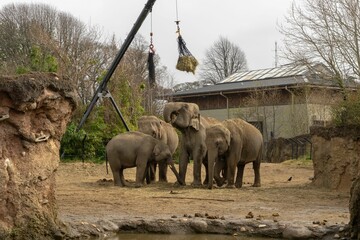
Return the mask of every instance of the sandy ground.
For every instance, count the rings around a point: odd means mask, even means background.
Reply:
[[[57,171],[57,200],[60,219],[67,222],[94,222],[101,220],[148,218],[168,218],[175,215],[179,217],[185,214],[194,216],[195,213],[207,214],[211,216],[225,217],[227,219],[245,218],[251,211],[256,219],[275,219],[279,221],[289,221],[305,223],[330,224],[343,224],[349,222],[349,212],[348,208],[349,192],[339,192],[317,188],[311,185],[311,179],[313,175],[313,167],[293,162],[287,162],[279,164],[263,163],[261,169],[262,187],[258,188],[251,187],[253,180],[253,174],[252,165],[248,164],[245,170],[244,185],[241,189],[234,189],[218,188],[211,190],[204,188],[197,189],[190,186],[180,187],[174,187],[175,178],[169,169],[168,175],[169,183],[153,183],[140,188],[133,188],[129,187],[123,188],[113,186],[112,173],[106,174],[105,164],[81,163],[61,163]],[[125,169],[125,178],[130,181],[134,181],[135,169]],[[192,165],[188,170],[187,183],[191,182]],[[291,181],[287,180],[292,177]]]

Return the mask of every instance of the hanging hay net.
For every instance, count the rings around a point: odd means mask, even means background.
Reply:
[[[155,52],[153,48],[153,46],[151,43],[148,55],[148,66],[149,82],[150,88],[152,88],[154,87],[156,82],[155,75],[155,71],[154,56]]]
[[[198,62],[188,49],[185,42],[180,34],[180,31],[178,27],[178,37],[177,42],[178,40],[178,45],[179,57],[177,62],[176,69],[180,70],[181,71],[191,72],[195,75],[195,71],[198,64]]]

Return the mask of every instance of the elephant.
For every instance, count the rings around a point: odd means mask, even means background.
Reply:
[[[205,143],[206,135],[206,128],[215,123],[219,123],[218,119],[207,117],[200,117],[200,111],[198,105],[194,103],[178,102],[170,102],[165,105],[163,114],[165,122],[171,123],[171,125],[178,129],[181,133],[181,139],[179,165],[179,173],[182,185],[186,185],[185,177],[186,177],[187,166],[191,158],[194,163],[192,187],[193,186],[197,187],[202,185],[201,178],[201,164],[204,163],[206,170],[206,177],[204,183],[206,184],[208,180],[207,152],[207,148]]]
[[[174,154],[178,146],[179,140],[178,134],[174,128],[169,124],[155,116],[143,116],[138,119],[138,131],[139,131],[152,136],[157,139],[168,145],[170,150],[171,154]],[[166,162],[161,162],[159,163],[155,162],[150,165],[149,178],[149,182],[155,181],[156,170],[156,166],[159,165],[159,182],[167,182],[167,166]]]
[[[212,190],[213,182],[213,176],[218,186],[222,186],[224,183],[224,178],[220,178],[220,172],[224,167],[224,163],[227,167],[226,173],[227,187],[230,188],[242,188],[244,167],[248,162],[253,162],[253,167],[255,178],[253,186],[256,187],[261,187],[260,174],[260,166],[263,154],[263,139],[262,135],[258,129],[240,118],[225,120],[218,124],[211,126],[206,129],[206,146],[208,150],[208,165],[209,163],[208,173],[210,181],[208,183],[208,188]],[[238,169],[234,187],[234,181],[236,166]]]
[[[114,185],[123,187],[127,185],[124,178],[123,171],[124,169],[129,168],[136,167],[136,180],[135,187],[140,187],[143,185],[145,177],[145,173],[148,163],[155,161],[159,162],[161,161],[165,161],[169,164],[171,169],[179,181],[181,181],[172,161],[172,155],[168,145],[146,134],[137,131],[133,131],[120,134],[112,138],[106,145],[106,159],[109,163],[114,179]]]

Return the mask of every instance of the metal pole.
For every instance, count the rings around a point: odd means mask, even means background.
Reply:
[[[156,0],[148,0],[139,16],[128,35],[120,49],[116,57],[109,68],[105,76],[95,93],[80,122],[76,130],[77,131],[79,131],[88,117],[91,111],[99,98],[99,94],[101,94],[106,88],[107,84],[115,70],[117,66],[123,57],[128,48],[142,24],[145,19],[152,8]]]

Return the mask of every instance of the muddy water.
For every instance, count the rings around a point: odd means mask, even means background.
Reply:
[[[118,234],[118,235],[114,237],[108,238],[105,240],[220,240],[218,239],[225,240],[263,240],[272,239],[270,238],[257,238],[253,237],[237,236],[226,235],[206,234],[188,234],[184,235],[164,234]]]

